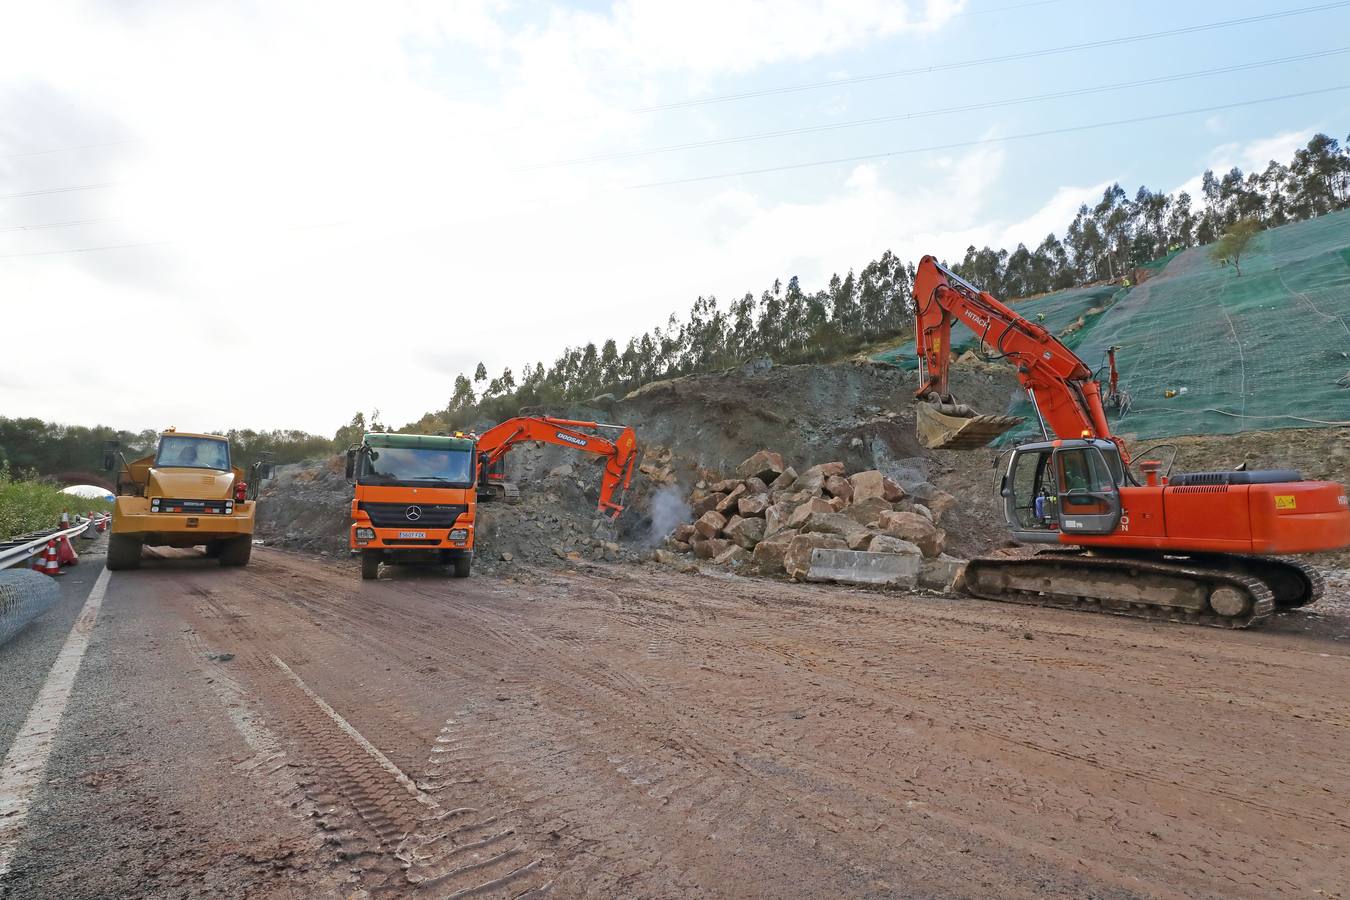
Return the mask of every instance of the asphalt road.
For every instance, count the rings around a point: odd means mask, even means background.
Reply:
[[[247,570],[225,570],[205,558],[168,558],[113,576],[1,893],[7,897],[599,896],[604,897],[1337,897],[1349,883],[1350,594],[1343,580],[1316,610],[1284,617],[1264,632],[1231,632],[960,600],[896,596],[624,565],[461,581],[406,570],[363,584],[350,564],[259,549]],[[101,567],[89,554],[62,582],[62,602],[0,650],[0,753],[7,753]]]

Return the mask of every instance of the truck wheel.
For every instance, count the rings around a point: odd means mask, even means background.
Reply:
[[[381,560],[381,556],[378,552],[364,551],[361,558],[361,576],[363,580],[374,580],[378,578],[379,568]]]
[[[456,578],[468,578],[471,573],[472,555],[465,555],[455,559],[453,565],[453,576]]]
[[[141,562],[142,542],[130,536],[114,534],[110,535],[106,563],[107,569],[115,571],[129,570],[138,568]]]
[[[224,567],[241,567],[247,565],[250,558],[252,543],[251,535],[244,535],[221,542],[221,548],[219,554],[219,562]]]
[[[205,556],[208,558],[218,558],[221,554],[223,547],[223,542],[219,541],[210,541],[205,546]]]

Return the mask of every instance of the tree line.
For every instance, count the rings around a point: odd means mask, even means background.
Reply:
[[[911,287],[915,268],[888,250],[856,273],[832,277],[826,287],[806,293],[794,277],[756,295],[749,293],[722,306],[715,296],[697,297],[685,319],[671,315],[666,322],[620,346],[612,339],[566,348],[550,366],[540,361],[490,378],[481,362],[471,376],[457,375],[447,405],[400,430],[434,433],[507,418],[525,407],[584,400],[608,393],[620,394],[655,380],[725,368],[765,355],[783,364],[832,360],[902,334],[912,323]],[[961,261],[950,268],[996,296],[1012,299],[1127,277],[1133,270],[1175,251],[1213,243],[1240,221],[1271,227],[1308,219],[1350,207],[1350,145],[1319,133],[1286,164],[1271,160],[1262,172],[1204,172],[1199,199],[1183,191],[1173,195],[1140,187],[1132,197],[1118,184],[1111,185],[1095,205],[1083,204],[1061,238],[1052,232],[1034,250],[1021,243],[1013,250],[969,247]]]

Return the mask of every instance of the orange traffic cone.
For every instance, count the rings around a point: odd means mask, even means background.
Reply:
[[[58,551],[58,559],[59,565],[77,565],[79,560],[78,556],[67,535],[63,535],[59,538]]]
[[[60,564],[58,556],[57,544],[56,540],[49,540],[45,551],[35,562],[34,569],[50,576],[60,576],[65,575],[60,569]]]
[[[63,530],[71,527],[69,512],[64,510],[61,515],[60,524],[60,528]]]

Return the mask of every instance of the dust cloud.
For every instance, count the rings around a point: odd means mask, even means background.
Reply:
[[[649,505],[650,527],[644,543],[650,547],[657,546],[667,538],[677,525],[689,521],[692,516],[692,509],[683,496],[681,491],[676,486],[664,486],[652,497]]]

